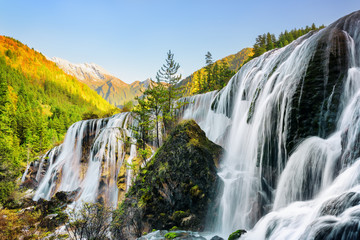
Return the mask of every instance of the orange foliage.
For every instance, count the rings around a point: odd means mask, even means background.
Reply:
[[[0,55],[5,55],[7,62],[7,64],[14,68],[19,70],[30,79],[32,80],[32,84],[44,86],[46,81],[50,81],[55,82],[69,92],[69,94],[75,94],[81,96],[86,101],[90,102],[100,110],[106,112],[107,112],[115,107],[113,106],[103,99],[87,86],[77,80],[73,76],[67,75],[64,71],[57,67],[55,63],[49,60],[42,54],[14,39],[9,37],[0,36]]]

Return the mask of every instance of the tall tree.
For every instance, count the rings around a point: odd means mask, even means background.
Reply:
[[[213,84],[212,67],[213,63],[212,54],[208,51],[205,56],[205,61],[206,65],[205,69],[206,75],[206,79],[207,87],[210,91],[213,90]]]
[[[155,124],[155,132],[156,136],[155,137],[155,141],[156,147],[160,147],[160,135],[161,129],[160,125],[162,108],[165,101],[165,96],[166,90],[163,84],[159,81],[152,87],[149,87],[149,88],[145,90],[144,95],[147,96],[148,104],[149,108],[151,109],[154,116],[153,120]]]
[[[274,47],[273,39],[271,34],[268,32],[266,36],[266,50],[268,51],[273,49]]]
[[[146,142],[150,141],[150,136],[149,131],[153,130],[152,129],[151,122],[150,117],[151,119],[151,110],[150,110],[146,96],[143,95],[142,97],[136,97],[135,100],[137,100],[138,104],[134,107],[132,111],[134,115],[134,117],[137,121],[137,125],[133,126],[132,129],[135,136],[134,136],[137,141],[138,148],[145,150],[146,148]]]
[[[156,78],[158,82],[164,82],[167,84],[167,88],[164,89],[164,103],[162,109],[164,126],[166,130],[170,129],[174,123],[175,119],[175,109],[178,109],[175,105],[175,101],[180,97],[181,91],[176,85],[181,79],[181,73],[179,76],[177,73],[180,67],[179,63],[175,62],[174,58],[174,54],[169,50],[167,54],[166,62],[157,73]]]

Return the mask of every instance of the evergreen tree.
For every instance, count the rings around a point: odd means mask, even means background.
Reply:
[[[136,99],[138,103],[133,109],[132,111],[135,121],[136,119],[137,125],[133,126],[132,128],[134,135],[134,136],[137,140],[137,144],[139,149],[145,150],[146,148],[146,142],[150,141],[150,136],[149,131],[153,130],[152,129],[151,122],[150,117],[151,119],[151,111],[148,103],[146,97],[142,96],[144,97],[138,97],[134,98]]]
[[[214,64],[213,63],[213,61],[212,54],[208,51],[205,56],[205,61],[207,66]]]
[[[311,30],[316,30],[316,27],[314,23],[312,23]]]
[[[179,106],[175,106],[175,101],[180,97],[181,91],[176,85],[181,79],[181,75],[176,75],[180,67],[179,63],[175,62],[174,58],[174,54],[169,50],[167,54],[166,62],[157,73],[156,78],[158,82],[164,82],[167,84],[167,88],[164,89],[164,103],[162,107],[163,118],[164,126],[166,130],[170,129],[173,125],[175,120],[175,110],[179,108]]]
[[[222,82],[223,79],[220,76],[220,70],[219,66],[217,62],[216,61],[213,65],[212,70],[213,85],[213,89],[211,90],[219,89],[221,88]]]
[[[206,79],[206,89],[207,87],[210,91],[214,90],[213,85],[212,67],[213,63],[212,54],[208,51],[205,56],[205,60],[206,66],[205,65]]]
[[[254,56],[259,56],[266,52],[266,38],[265,34],[261,35],[258,35],[257,39],[256,37],[256,42],[253,47],[254,49]]]
[[[159,81],[153,87],[149,87],[144,93],[145,96],[147,96],[148,105],[152,112],[154,116],[153,120],[155,124],[155,141],[156,147],[160,147],[160,138],[161,126],[159,125],[161,120],[161,114],[165,100],[166,89],[163,84]]]
[[[268,32],[266,36],[266,50],[268,51],[273,49],[274,47],[273,39],[271,34]]]

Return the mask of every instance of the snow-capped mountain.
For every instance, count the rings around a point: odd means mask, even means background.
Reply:
[[[142,93],[141,91],[153,85],[153,82],[149,79],[142,81],[136,81],[130,84],[124,82],[111,74],[99,65],[92,63],[91,64],[87,63],[75,64],[63,59],[57,57],[47,58],[56,63],[56,65],[70,75],[76,77],[80,81],[86,84],[97,92],[101,96],[109,102],[117,106],[122,106],[127,102],[133,100],[136,96],[140,96]]]
[[[54,62],[60,67],[67,73],[74,76],[78,79],[82,81],[87,81],[87,80],[99,82],[103,82],[106,78],[106,76],[113,76],[105,70],[105,69],[100,66],[93,63],[88,63],[74,64],[64,59],[59,58],[57,57],[50,58],[50,60]]]

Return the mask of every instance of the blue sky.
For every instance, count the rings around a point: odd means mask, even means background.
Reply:
[[[360,0],[304,0],[300,1],[222,0],[215,1],[211,0],[99,0],[95,1],[69,0],[0,0],[0,35],[11,36],[50,57],[55,56],[66,59],[74,63],[93,62],[100,65],[124,81],[129,83],[138,80],[144,80],[149,77],[154,77],[166,58],[166,53],[170,48],[175,55],[175,60],[180,63],[183,77],[187,76],[204,65],[204,56],[207,51],[211,52],[215,60],[237,52],[243,48],[252,46],[257,35],[268,32],[277,34],[286,29],[300,28],[313,23],[317,25],[323,24],[327,25],[343,16],[360,9]]]

